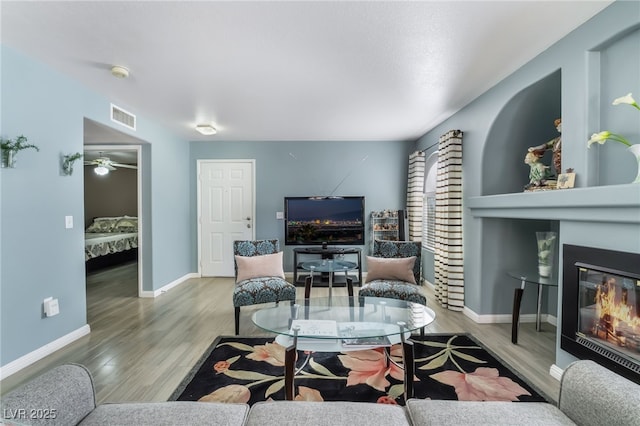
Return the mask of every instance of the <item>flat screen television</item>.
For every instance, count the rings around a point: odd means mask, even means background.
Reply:
[[[330,197],[285,197],[284,203],[285,215],[285,245],[364,245],[364,196],[350,196],[338,197],[332,196]]]

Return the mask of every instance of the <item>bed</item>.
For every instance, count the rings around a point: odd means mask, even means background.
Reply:
[[[94,219],[90,225],[85,231],[85,259],[88,272],[89,271],[133,260],[137,258],[138,237],[138,221],[137,217],[130,216],[126,216],[103,217],[98,217]]]

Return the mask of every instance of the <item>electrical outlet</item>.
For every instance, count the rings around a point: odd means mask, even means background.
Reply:
[[[44,304],[44,312],[47,317],[50,317],[59,314],[59,306],[58,299],[54,299],[51,297],[44,299],[43,306]]]

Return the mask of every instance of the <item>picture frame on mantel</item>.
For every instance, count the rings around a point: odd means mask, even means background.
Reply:
[[[564,174],[559,174],[557,178],[557,189],[567,189],[574,188],[575,180],[575,173],[562,173]]]

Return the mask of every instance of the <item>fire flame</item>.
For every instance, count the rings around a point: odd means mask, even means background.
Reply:
[[[617,291],[616,285],[609,282],[598,287],[595,298],[597,317],[600,318],[600,324],[607,323],[608,331],[615,336],[624,336],[629,332],[636,334],[640,334],[640,318],[634,310],[634,307],[628,304],[627,299],[628,294],[626,289],[622,289],[621,291]]]

